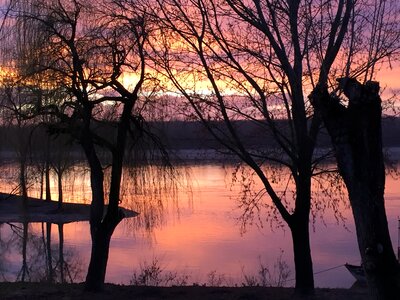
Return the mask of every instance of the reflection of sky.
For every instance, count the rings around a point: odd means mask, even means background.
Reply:
[[[213,271],[224,275],[230,283],[240,284],[244,281],[242,272],[248,275],[256,275],[260,262],[272,268],[282,249],[284,251],[283,258],[290,266],[292,273],[290,278],[294,277],[290,233],[288,229],[270,228],[268,222],[262,230],[255,226],[249,227],[246,233],[240,236],[240,227],[236,219],[240,214],[235,201],[239,186],[231,187],[230,180],[233,167],[209,164],[191,167],[192,189],[193,202],[189,201],[187,191],[179,193],[179,216],[173,206],[166,204],[165,222],[149,233],[132,225],[133,220],[124,220],[117,228],[112,239],[109,262],[106,280],[111,282],[128,284],[133,272],[146,261],[150,263],[154,257],[159,260],[162,268],[169,271],[176,271],[190,275],[189,282],[207,283],[207,274]],[[355,281],[342,265],[347,262],[352,263],[360,263],[354,227],[350,210],[344,210],[343,214],[347,219],[346,230],[343,225],[337,225],[333,214],[327,210],[324,216],[323,223],[317,218],[315,229],[311,235],[312,252],[315,272],[335,267],[336,269],[315,275],[316,285],[322,287],[350,287]],[[85,269],[89,259],[91,246],[88,222],[82,222],[64,225],[64,236],[66,247],[74,250]],[[389,224],[394,244],[397,245],[397,217],[400,213],[400,187],[394,178],[388,177],[386,189]],[[20,254],[14,254],[14,259],[9,262],[8,268],[17,269],[20,263]],[[34,230],[40,234],[40,228],[34,225]],[[56,235],[52,240],[57,240]]]

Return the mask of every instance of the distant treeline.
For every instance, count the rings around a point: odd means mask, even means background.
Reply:
[[[176,150],[187,149],[214,149],[221,148],[219,144],[214,138],[200,122],[174,121],[167,122],[153,122],[149,124],[149,128],[154,136],[157,136],[166,149]],[[28,126],[20,128],[14,126],[9,127],[0,127],[0,151],[4,154],[11,154],[21,150],[26,142],[29,141],[30,152],[40,154],[44,149],[47,144],[48,138],[48,131],[45,126],[39,127],[34,127]],[[277,146],[270,129],[261,123],[257,123],[246,121],[237,121],[233,123],[241,138],[245,141],[245,145],[252,148],[265,148]],[[382,123],[383,141],[385,147],[395,147],[400,146],[400,118],[384,118]],[[66,145],[75,152],[79,153],[81,150],[68,135],[57,135],[50,136],[52,150],[60,150],[64,149]],[[112,126],[97,127],[97,134],[112,139],[114,138],[113,130]],[[318,147],[330,147],[330,140],[325,130],[322,130],[318,138]],[[288,122],[282,120],[276,122],[277,129],[288,135],[290,134],[289,126]],[[218,127],[222,138],[226,132],[226,128],[222,122],[215,122],[212,126]],[[152,147],[148,138],[142,145],[142,148]]]
[[[158,133],[160,137],[167,146],[172,149],[213,149],[221,147],[210,134],[204,126],[199,122],[195,122],[173,121],[175,122],[153,123],[152,126]],[[260,148],[277,147],[276,142],[272,135],[271,130],[261,124],[257,124],[249,121],[236,121],[234,124],[242,138],[249,147]],[[391,118],[384,118],[382,123],[383,141],[385,147],[395,147],[400,146],[400,118],[389,117]],[[318,137],[317,143],[318,147],[330,147],[330,138],[327,134],[326,130],[322,129]],[[289,134],[288,122],[283,120],[281,121],[276,121],[277,128],[286,134]],[[221,128],[221,132],[227,131],[221,122],[215,122],[214,126]]]

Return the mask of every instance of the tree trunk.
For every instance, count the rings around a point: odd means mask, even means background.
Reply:
[[[50,164],[47,157],[45,164],[45,197],[46,201],[51,201],[50,176]]]
[[[381,118],[381,101],[379,95],[379,85],[375,82],[368,82],[363,85],[354,79],[344,78],[339,80],[339,86],[350,101],[348,107],[344,107],[337,98],[329,94],[326,87],[319,87],[309,96],[314,106],[321,114],[331,138],[335,151],[339,171],[347,187],[356,227],[359,249],[371,294],[376,299],[397,299],[400,294],[399,273],[399,265],[395,256],[390,238],[384,204],[385,169],[384,165],[382,147]]]
[[[127,134],[129,127],[130,119],[133,106],[137,98],[135,96],[124,104],[123,111],[118,124],[116,142],[115,147],[111,150],[112,156],[112,165],[110,182],[109,203],[107,212],[103,219],[104,209],[104,176],[101,164],[96,152],[92,138],[89,123],[90,117],[87,118],[87,122],[82,132],[81,140],[90,168],[91,175],[92,197],[90,220],[92,243],[92,247],[91,258],[86,279],[85,289],[92,291],[99,291],[103,289],[109,252],[110,239],[116,227],[124,217],[123,211],[119,209],[119,197],[123,164]],[[91,116],[90,107],[86,112],[88,116]]]
[[[101,164],[95,151],[94,146],[90,139],[90,132],[84,138],[82,144],[90,167],[91,179],[92,198],[90,214],[90,226],[92,242],[92,246],[91,257],[85,284],[85,289],[89,291],[100,291],[103,289],[109,252],[110,239],[116,227],[123,218],[124,216],[122,212],[118,208],[112,213],[108,211],[103,219],[104,209],[104,176]]]
[[[304,151],[303,160],[299,160],[298,175],[296,178],[296,193],[297,191],[295,210],[289,222],[293,242],[294,258],[296,274],[296,282],[295,286],[296,294],[303,295],[310,295],[314,293],[314,284],[313,269],[309,233],[309,218],[311,203],[311,153],[305,147]]]
[[[28,194],[27,190],[26,173],[26,155],[24,154],[22,154],[20,158],[20,172],[19,177],[20,189],[20,193],[23,198],[23,206],[24,212],[27,208],[27,200]]]
[[[357,182],[355,185],[348,188],[351,199],[354,219],[356,224],[357,238],[365,272],[367,276],[368,283],[372,293],[376,299],[398,299],[399,293],[399,268],[391,242],[388,229],[383,196],[374,194],[369,185],[365,183]]]
[[[292,222],[291,230],[293,245],[295,268],[296,272],[295,277],[296,281],[295,286],[296,293],[302,295],[308,295],[313,293],[314,289],[313,267],[312,262],[310,245],[309,238],[309,224],[308,219],[304,220],[299,220]]]
[[[40,168],[40,190],[39,194],[40,196],[40,200],[43,200],[44,184],[44,170],[41,165]]]
[[[101,291],[103,288],[109,252],[109,247],[111,236],[112,235],[106,234],[103,230],[99,230],[97,234],[92,238],[92,242],[91,257],[87,274],[85,286],[86,290],[93,291]]]
[[[50,138],[48,135],[47,138],[45,150],[45,197],[46,201],[51,201],[51,193],[50,174],[50,170],[51,166],[50,161]]]
[[[59,170],[57,174],[58,184],[58,210],[61,210],[62,208],[63,200],[63,196],[62,179],[62,172]]]
[[[85,284],[85,289],[89,291],[95,291],[95,292],[103,290],[106,272],[107,263],[109,254],[109,248],[111,237],[115,228],[123,218],[113,220],[105,218],[101,225],[92,237],[92,246],[91,257]]]

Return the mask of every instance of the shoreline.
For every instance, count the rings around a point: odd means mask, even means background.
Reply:
[[[37,222],[46,222],[60,224],[83,221],[89,221],[90,215],[90,204],[86,204],[63,202],[61,210],[58,210],[58,201],[49,201],[41,200],[36,198],[28,197],[26,207],[24,207],[22,196],[3,193],[0,193],[0,223],[14,223]],[[125,218],[135,217],[139,214],[134,211],[121,207],[125,215]]]
[[[173,165],[188,164],[193,164],[222,163],[233,164],[241,161],[236,155],[235,155],[225,150],[226,149],[215,147],[217,148],[190,148],[168,149],[167,151],[170,161]],[[400,161],[400,145],[383,147],[383,150],[385,162],[389,162],[391,163]],[[3,165],[17,163],[18,159],[14,152],[10,151],[0,151],[0,157],[2,160]],[[321,156],[325,156],[330,153],[331,148],[327,147],[316,147],[314,154],[314,158]],[[259,152],[280,153],[280,149],[272,147],[268,147],[264,148],[256,148],[252,149],[255,153]],[[77,164],[86,162],[85,158],[78,152],[73,152],[72,157]],[[335,159],[333,154],[327,156],[326,163],[335,163]],[[153,163],[157,164],[159,163],[157,155],[154,155],[155,159]]]
[[[131,286],[110,284],[106,284],[103,292],[99,293],[85,292],[83,283],[69,284],[42,283],[0,282],[0,298],[4,300],[40,299],[55,300],[63,299],[100,300],[126,300],[130,299],[153,300],[163,299],[168,300],[182,300],[186,299],[195,300],[276,300],[302,299],[325,300],[337,300],[341,299],[352,300],[365,300],[369,299],[368,290],[364,287],[359,287],[352,289],[345,289],[315,288],[315,295],[308,297],[299,297],[294,295],[294,288],[268,287],[225,287],[191,286],[163,287],[141,286]]]

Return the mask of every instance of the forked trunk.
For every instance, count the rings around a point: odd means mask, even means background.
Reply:
[[[92,199],[90,215],[90,227],[92,242],[92,246],[91,257],[85,284],[85,289],[89,291],[100,291],[103,289],[109,252],[109,248],[111,237],[116,227],[124,217],[123,213],[118,208],[118,201],[110,196],[109,203],[117,203],[116,209],[111,210],[109,209],[104,217],[104,174],[99,160],[94,150],[93,144],[84,144],[85,152],[90,166],[91,178]]]
[[[92,243],[92,251],[86,281],[85,289],[92,291],[100,291],[103,289],[109,252],[109,248],[111,237],[115,229],[124,217],[123,213],[119,208],[119,197],[121,182],[121,178],[127,133],[129,128],[130,118],[135,98],[125,103],[120,121],[118,125],[117,137],[115,149],[112,152],[112,167],[111,172],[108,210],[104,218],[104,176],[102,167],[96,152],[90,131],[89,126],[84,129],[82,136],[82,144],[90,166],[91,177],[92,199],[90,217],[90,223]]]

